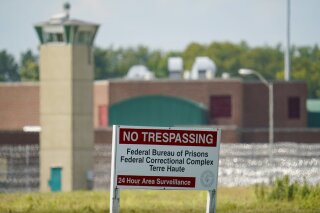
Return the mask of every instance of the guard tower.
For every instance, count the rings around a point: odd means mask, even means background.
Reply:
[[[40,136],[40,191],[68,191],[87,188],[87,175],[93,168],[93,146],[94,142],[93,127],[93,87],[94,65],[92,50],[92,46],[99,25],[69,18],[69,14],[70,4],[64,4],[64,12],[51,17],[49,21],[34,25],[41,44],[40,47],[40,122],[42,130]]]

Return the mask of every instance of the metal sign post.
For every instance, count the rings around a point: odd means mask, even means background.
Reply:
[[[120,210],[120,192],[115,183],[116,179],[115,173],[116,163],[115,155],[117,152],[117,148],[116,141],[118,137],[118,133],[117,128],[114,124],[113,128],[112,141],[112,150],[111,169],[110,190],[110,213],[118,213]]]
[[[120,209],[120,190],[116,188],[112,188],[114,189],[111,189],[110,200],[110,213],[118,213]]]
[[[216,211],[216,190],[210,190],[209,192],[208,190],[207,199],[206,213],[215,213]]]

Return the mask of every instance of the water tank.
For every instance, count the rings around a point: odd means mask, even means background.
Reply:
[[[216,70],[216,66],[214,62],[208,57],[204,56],[200,57],[196,57],[196,59],[192,67],[191,74],[191,79],[211,79],[215,77]]]

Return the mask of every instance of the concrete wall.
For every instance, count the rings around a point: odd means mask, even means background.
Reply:
[[[274,130],[274,141],[277,142],[286,142],[307,143],[319,143],[320,141],[320,128],[279,128]],[[240,141],[244,143],[268,143],[268,129],[266,128],[261,128],[259,129],[245,129],[239,130],[241,137]]]
[[[73,112],[72,116],[73,122],[72,126],[73,136],[73,155],[72,157],[73,163],[72,167],[73,171],[72,182],[73,184],[72,189],[87,189],[87,172],[93,170],[93,148],[94,142],[93,119],[93,90],[94,68],[94,62],[91,47],[84,45],[72,45],[72,54],[73,52],[72,65],[73,79],[72,104]]]
[[[50,179],[50,169],[53,167],[62,167],[62,191],[68,191],[72,190],[72,105],[72,70],[72,47],[69,45],[58,45],[50,44],[48,45],[42,45],[40,49],[40,122],[42,129],[40,136],[41,145],[40,148],[40,191],[51,191],[48,182]]]
[[[93,132],[93,121],[92,117],[93,113],[92,107],[93,99],[92,92],[93,94],[93,67],[91,51],[87,46],[77,46],[62,44],[52,44],[41,45],[40,52],[40,68],[41,72],[40,87],[40,111],[41,117],[40,121],[42,129],[41,134],[40,165],[40,191],[49,191],[48,181],[50,178],[50,167],[62,167],[62,191],[68,191],[86,188],[86,172],[92,169]]]
[[[268,128],[248,129],[230,129],[222,129],[222,135],[221,142],[224,143],[268,143]],[[320,128],[282,128],[280,129],[275,129],[275,143],[280,142],[312,143],[320,143]],[[0,131],[0,145],[18,145],[35,144],[39,144],[39,133],[35,132],[31,133],[30,132],[14,131]],[[112,128],[102,128],[100,129],[95,129],[94,134],[95,140],[95,144],[112,144]]]

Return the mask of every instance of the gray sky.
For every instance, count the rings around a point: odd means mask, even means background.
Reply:
[[[111,45],[118,47],[136,46],[140,44],[145,45],[153,49],[172,50],[183,50],[189,43],[193,41],[205,44],[215,41],[228,41],[237,43],[243,40],[252,46],[284,44],[285,40],[286,0],[69,0],[71,7],[71,17],[102,24],[94,44],[101,47],[107,47]],[[29,48],[37,52],[38,41],[33,26],[36,23],[48,20],[52,15],[62,11],[62,5],[67,0],[0,0],[0,49],[6,49],[17,57]],[[291,0],[291,43],[299,46],[320,44],[320,29],[319,25],[320,15],[320,0]]]

